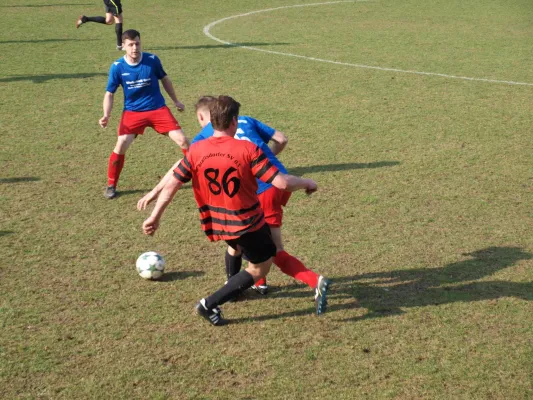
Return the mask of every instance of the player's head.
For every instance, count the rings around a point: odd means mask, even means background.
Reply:
[[[222,95],[217,98],[212,105],[210,109],[211,115],[211,120],[214,130],[221,131],[225,131],[233,136],[237,129],[240,104],[231,97]]]
[[[196,113],[198,121],[202,128],[206,126],[210,121],[210,117],[211,113],[210,110],[213,104],[216,102],[217,98],[212,96],[202,96],[196,104]]]
[[[141,46],[140,33],[136,30],[130,29],[123,32],[122,37],[122,47],[125,51],[127,56],[133,60],[139,59],[141,55]]]

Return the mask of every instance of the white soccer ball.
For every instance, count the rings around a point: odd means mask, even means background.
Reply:
[[[150,251],[144,253],[140,255],[136,262],[136,267],[137,271],[142,278],[147,279],[154,280],[158,279],[162,276],[164,272],[165,262],[162,256],[156,252]]]

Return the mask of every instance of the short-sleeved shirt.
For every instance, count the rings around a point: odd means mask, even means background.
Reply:
[[[276,166],[280,172],[286,174],[287,171],[283,164],[279,161],[270,148],[267,143],[270,141],[275,132],[275,129],[254,118],[247,116],[238,116],[238,128],[235,137],[236,139],[249,141],[260,147],[272,164]],[[210,137],[214,134],[214,130],[210,122],[193,138],[192,143],[194,143]],[[257,194],[261,194],[272,186],[271,184],[258,180],[258,187]]]
[[[256,193],[257,189],[257,179],[270,183],[279,172],[257,145],[244,140],[237,140],[231,137],[211,137],[191,145],[186,156],[174,170],[174,177],[184,184],[191,180],[195,198],[199,209],[202,229],[211,241],[236,239],[246,233],[253,232],[265,224],[263,213]]]
[[[138,64],[131,64],[126,60],[126,56],[115,61],[111,66],[106,90],[111,93],[115,93],[119,86],[123,86],[124,96],[124,110],[133,111],[149,111],[159,109],[165,105],[165,100],[160,90],[159,81],[167,75],[158,57],[153,54],[142,52],[141,59]]]

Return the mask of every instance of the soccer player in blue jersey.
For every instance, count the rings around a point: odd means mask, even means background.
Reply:
[[[101,16],[92,17],[88,17],[84,15],[80,15],[76,21],[76,28],[78,28],[83,24],[88,22],[92,22],[104,24],[109,25],[115,23],[115,29],[117,41],[117,50],[122,50],[123,19],[122,14],[122,9],[121,0],[103,0],[105,5],[106,15],[105,17]]]
[[[277,251],[273,261],[280,269],[284,273],[306,284],[315,290],[315,296],[318,316],[325,311],[327,304],[326,295],[329,283],[326,278],[305,267],[301,261],[284,250],[281,231],[283,208],[287,203],[291,193],[277,188],[270,184],[257,180],[258,187],[257,192],[259,201],[264,212],[265,220],[269,226]],[[262,150],[269,160],[282,174],[287,174],[287,170],[277,158],[274,153],[282,150],[288,142],[284,134],[251,117],[245,116],[239,116],[235,138],[252,142]],[[203,96],[196,104],[197,117],[202,129],[193,139],[191,145],[212,136],[214,132],[210,119],[210,107],[216,102],[216,98],[211,96]],[[228,280],[242,269],[242,256],[240,251],[228,246],[225,256],[226,273]],[[152,201],[157,198],[166,181],[172,179],[173,169],[177,166],[178,162],[165,176],[155,188],[138,202],[138,209],[143,209]],[[262,294],[267,294],[268,287],[265,278],[256,282],[253,288]],[[273,151],[266,143],[273,142]]]
[[[118,130],[118,137],[116,145],[109,158],[108,173],[108,184],[103,196],[109,199],[116,197],[116,189],[120,174],[124,164],[125,154],[137,135],[142,135],[146,127],[151,127],[159,133],[168,135],[185,153],[189,146],[189,142],[183,133],[179,124],[165,104],[165,100],[160,89],[159,80],[179,111],[183,111],[184,105],[177,99],[172,82],[164,70],[158,57],[153,54],[142,52],[141,47],[140,33],[135,30],[128,30],[123,33],[122,42],[126,55],[114,62],[111,66],[103,106],[104,116],[98,121],[101,127],[106,129],[113,106],[114,94],[120,85],[124,93],[124,109]]]

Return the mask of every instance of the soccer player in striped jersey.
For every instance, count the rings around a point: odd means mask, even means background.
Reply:
[[[93,22],[98,23],[109,25],[115,23],[115,28],[117,44],[117,50],[122,50],[122,39],[123,21],[121,0],[103,0],[105,6],[106,16],[88,17],[84,15],[80,15],[76,21],[76,28],[78,28],[85,23],[89,22]]]
[[[320,296],[319,291],[329,283],[326,278],[310,270],[298,259],[284,250],[281,231],[283,212],[283,208],[289,200],[291,193],[280,190],[271,184],[258,180],[258,188],[257,193],[263,210],[265,214],[265,219],[270,228],[277,252],[273,261],[284,273],[306,284],[315,290],[315,296]],[[273,164],[283,173],[287,173],[286,168],[276,157],[286,145],[288,140],[284,134],[256,119],[246,116],[239,116],[237,132],[235,138],[241,140],[246,140],[258,145]],[[215,98],[211,96],[203,96],[196,104],[197,119],[203,129],[192,139],[192,144],[213,136],[214,130],[210,122],[210,106]],[[225,255],[226,267],[226,273],[228,278],[239,272],[242,264],[242,255],[229,246]],[[256,282],[253,288],[262,294],[266,294],[268,289],[266,278]],[[272,149],[267,145],[272,142]],[[323,311],[317,309],[319,315]],[[319,308],[321,303],[316,303]]]
[[[125,159],[125,153],[136,137],[143,134],[146,127],[151,127],[159,133],[167,135],[185,152],[189,146],[189,142],[183,133],[179,124],[166,105],[159,84],[159,79],[165,90],[172,100],[178,111],[183,111],[184,105],[177,99],[172,82],[166,73],[158,57],[153,54],[142,52],[140,34],[137,30],[128,30],[124,32],[122,40],[126,54],[111,65],[103,106],[104,115],[99,121],[100,127],[105,128],[108,124],[113,105],[114,94],[120,85],[124,93],[124,108],[118,130],[118,138],[114,149],[110,156],[108,166],[108,184],[103,196],[109,199],[116,197],[116,189]]]
[[[192,146],[174,170],[174,179],[166,179],[151,215],[143,222],[143,232],[151,236],[158,228],[164,211],[182,185],[192,180],[192,186],[195,198],[199,208],[202,229],[210,241],[224,240],[230,246],[241,251],[249,261],[247,268],[232,276],[227,283],[211,295],[200,300],[196,307],[198,314],[215,326],[225,324],[219,306],[251,287],[258,280],[269,272],[273,257],[276,253],[276,247],[273,241],[256,193],[257,189],[256,178],[271,183],[282,190],[293,191],[302,189],[309,193],[316,191],[318,185],[312,180],[293,176],[281,173],[268,159],[258,146],[252,143],[234,138],[237,130],[240,104],[228,96],[219,96],[211,109],[211,122],[215,131],[213,136]]]

